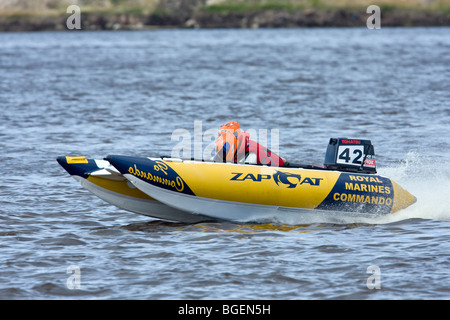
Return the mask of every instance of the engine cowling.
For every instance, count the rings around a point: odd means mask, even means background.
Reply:
[[[328,145],[325,157],[324,165],[327,169],[349,172],[356,172],[372,174],[377,173],[376,169],[374,148],[370,140],[353,139],[343,138],[331,138]]]

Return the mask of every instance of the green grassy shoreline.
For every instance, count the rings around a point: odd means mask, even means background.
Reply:
[[[378,1],[358,0],[350,3],[346,0],[329,1],[325,0],[223,0],[206,5],[204,0],[146,0],[146,6],[138,6],[134,1],[110,0],[110,6],[98,6],[95,1],[88,2],[84,5],[80,5],[82,30],[127,30],[165,28],[266,28],[291,27],[364,27],[370,14],[366,13],[367,3]],[[411,0],[396,1],[390,0],[379,0],[382,26],[450,26],[450,2],[441,0],[434,0],[426,6]],[[49,0],[42,0],[43,4],[40,9],[30,10],[33,5],[0,9],[0,31],[29,31],[52,30],[67,30],[66,21],[70,14],[66,13],[66,5],[61,4],[46,8],[45,3],[53,3]],[[28,0],[21,0],[26,4]]]
[[[204,7],[205,11],[219,13],[242,12],[248,12],[272,10],[281,10],[290,11],[314,9],[315,10],[361,10],[366,9],[370,4],[378,5],[383,11],[396,10],[423,11],[447,14],[450,13],[450,2],[437,0],[432,1],[427,5],[424,3],[413,1],[375,0],[369,1],[364,1],[360,0],[352,1],[337,0],[333,1],[319,0],[299,0],[295,1],[271,0],[253,0],[247,1],[229,0],[209,5]]]

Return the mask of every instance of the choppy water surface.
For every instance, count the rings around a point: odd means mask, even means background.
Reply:
[[[0,298],[8,299],[450,299],[450,145],[449,141],[450,109],[450,28],[424,28],[367,30],[362,29],[212,30],[117,32],[14,33],[0,35],[0,214]],[[280,154],[296,162],[322,164],[329,137],[368,138],[374,142],[379,172],[394,179],[419,199],[414,206],[393,216],[364,223],[313,223],[299,219],[291,224],[243,225],[228,223],[179,224],[163,222],[123,211],[107,204],[79,186],[54,160],[59,155],[84,155],[98,159],[110,154],[138,155],[169,154],[177,141],[171,141],[171,133],[180,127],[193,133],[194,121],[202,121],[203,132],[232,119],[239,120],[244,129],[280,129]],[[81,288],[68,289],[69,266],[80,268]],[[369,289],[370,266],[379,267],[381,289]]]

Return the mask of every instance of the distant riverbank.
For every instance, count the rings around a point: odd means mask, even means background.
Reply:
[[[316,0],[313,6],[311,0],[308,5],[294,2],[287,4],[281,1],[259,2],[216,1],[214,5],[207,5],[208,1],[204,0],[160,0],[149,10],[137,7],[127,8],[123,7],[97,8],[87,7],[80,5],[80,21],[82,30],[137,30],[167,28],[266,28],[325,27],[358,27],[365,26],[370,14],[366,13],[366,7],[360,5],[351,7],[337,6],[327,6]],[[67,30],[66,21],[71,14],[66,12],[66,7],[46,10],[0,10],[0,31],[38,31]],[[385,4],[380,6],[381,10],[381,26],[403,26],[408,27],[415,26],[450,26],[450,9],[444,6],[430,8],[399,6]]]

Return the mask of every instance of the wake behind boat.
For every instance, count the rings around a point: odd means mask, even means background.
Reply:
[[[299,215],[344,214],[352,216],[377,216],[395,213],[413,204],[417,199],[391,179],[376,174],[373,145],[367,140],[331,139],[328,147],[324,167],[286,164],[282,167],[221,162],[188,160],[157,157],[153,158],[111,155],[102,160],[89,160],[83,157],[74,158],[66,157],[57,158],[59,163],[86,188],[101,198],[123,209],[165,220],[172,220],[192,223],[210,220],[226,220],[236,222],[259,222],[288,221]]]

